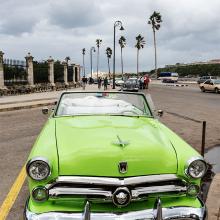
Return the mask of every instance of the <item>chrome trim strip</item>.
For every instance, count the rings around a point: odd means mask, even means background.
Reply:
[[[146,176],[128,177],[123,179],[119,178],[103,177],[94,177],[74,176],[59,176],[56,181],[55,183],[66,183],[85,184],[105,185],[114,186],[118,186],[133,185],[145,183],[152,183],[166,181],[178,180],[178,177],[174,174],[164,174],[160,175],[152,175]],[[46,187],[49,188],[54,184],[52,184],[51,184]]]
[[[187,188],[186,186],[167,185],[165,186],[160,186],[144,187],[137,188],[133,190],[132,191],[132,196],[134,197],[138,197],[142,195],[158,193],[173,192],[186,192]]]
[[[49,190],[49,196],[54,197],[61,195],[86,195],[84,196],[90,195],[99,196],[112,197],[112,195],[111,191],[106,191],[101,189],[93,188],[68,188],[56,187],[54,188]]]

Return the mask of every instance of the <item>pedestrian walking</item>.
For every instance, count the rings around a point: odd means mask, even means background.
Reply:
[[[99,77],[98,80],[98,89],[101,89],[102,81],[101,77]]]
[[[145,76],[144,79],[144,89],[148,89],[150,80],[148,76]]]
[[[108,80],[106,76],[104,79],[104,90],[107,90],[108,84]]]
[[[85,76],[83,76],[82,81],[82,85],[84,91],[85,89],[87,80]]]

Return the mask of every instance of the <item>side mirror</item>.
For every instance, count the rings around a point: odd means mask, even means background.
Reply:
[[[47,113],[48,115],[49,111],[48,107],[44,107],[43,109],[42,107],[42,113],[46,115]]]
[[[164,110],[158,110],[157,114],[158,114],[159,117],[162,117],[164,112],[162,111]]]

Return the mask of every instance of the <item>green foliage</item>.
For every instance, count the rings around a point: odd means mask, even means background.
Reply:
[[[107,58],[109,58],[110,59],[112,55],[112,49],[109,47],[106,48],[106,52]]]
[[[12,66],[4,64],[4,79],[6,80],[21,79],[27,79],[27,77],[26,68],[25,68],[21,66]]]
[[[121,36],[119,40],[119,44],[121,48],[124,48],[126,44],[126,38],[123,36]]]
[[[135,47],[139,50],[144,48],[145,42],[144,37],[143,37],[139,34],[136,38],[136,42]]]
[[[100,47],[102,40],[103,39],[96,39],[96,44],[98,48]]]
[[[45,62],[41,62],[33,61],[34,77],[34,83],[47,83],[48,81],[48,64],[45,60]]]
[[[149,19],[148,24],[151,24],[154,31],[157,30],[159,30],[161,25],[160,24],[162,21],[162,17],[160,13],[155,11],[154,11],[152,15],[151,15]]]
[[[57,82],[64,82],[64,68],[60,61],[58,60],[54,62],[54,81]]]
[[[176,72],[178,73],[180,77],[189,76],[187,75],[194,76],[202,76],[207,75],[220,76],[220,64],[197,64],[199,65],[195,65],[179,66],[177,65],[173,67],[169,67],[159,68],[158,70],[159,74],[161,72]],[[154,70],[150,71],[153,72],[153,71]]]

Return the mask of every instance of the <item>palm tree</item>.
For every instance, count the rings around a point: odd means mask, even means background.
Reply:
[[[108,61],[109,77],[109,80],[111,78],[110,65],[109,61],[112,55],[112,49],[109,47],[106,48],[106,53]]]
[[[160,24],[162,21],[162,17],[159,12],[154,11],[152,15],[150,17],[148,21],[148,25],[149,23],[152,27],[153,31],[154,42],[155,56],[155,72],[157,76],[157,57],[156,42],[156,30],[159,30],[161,25]]]
[[[69,60],[70,62],[70,57],[68,56],[64,58],[66,59],[65,60],[68,66],[68,64]]]
[[[124,36],[121,36],[119,40],[119,44],[121,48],[121,60],[122,74],[122,80],[123,78],[123,56],[122,51],[126,44],[126,40]]]
[[[102,40],[103,39],[96,39],[97,51],[97,80],[98,78],[99,64],[99,48],[101,44]]]
[[[84,76],[85,78],[85,62],[84,58],[86,50],[85,48],[82,49],[83,59],[83,66]]]
[[[137,77],[138,79],[139,69],[139,50],[144,48],[145,42],[144,37],[143,37],[139,34],[136,38],[136,43],[135,47],[137,48]]]

